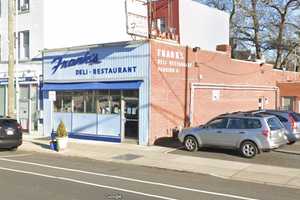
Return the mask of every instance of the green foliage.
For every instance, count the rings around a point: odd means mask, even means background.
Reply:
[[[68,135],[67,131],[63,122],[61,121],[57,129],[56,133],[56,137],[67,137]]]

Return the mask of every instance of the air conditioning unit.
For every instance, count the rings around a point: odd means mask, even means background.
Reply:
[[[25,4],[21,6],[21,11],[24,11],[29,10],[29,4]]]

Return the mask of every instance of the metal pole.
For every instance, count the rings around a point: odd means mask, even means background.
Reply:
[[[14,67],[15,69],[14,58],[15,60],[14,49],[15,40],[14,33],[14,28],[15,15],[14,17],[15,9],[15,0],[8,0],[8,43],[9,48],[8,65],[8,116],[15,118],[15,98],[14,79]]]

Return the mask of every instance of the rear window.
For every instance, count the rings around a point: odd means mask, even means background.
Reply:
[[[17,125],[17,120],[11,119],[0,119],[0,125]]]
[[[242,118],[231,118],[228,125],[228,129],[257,129],[262,127],[261,123],[259,119]]]
[[[294,113],[290,113],[292,117],[293,117],[296,122],[299,122],[300,120],[300,114],[298,113],[292,112]]]
[[[267,120],[268,126],[269,126],[271,131],[274,130],[278,130],[283,128],[280,122],[277,118],[273,117],[274,118],[270,118]]]

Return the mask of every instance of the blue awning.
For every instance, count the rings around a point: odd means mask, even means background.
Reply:
[[[143,81],[127,81],[125,82],[101,82],[81,83],[44,83],[42,89],[44,91],[61,91],[80,90],[95,90],[104,89],[117,90],[124,89],[129,90],[138,89]]]

